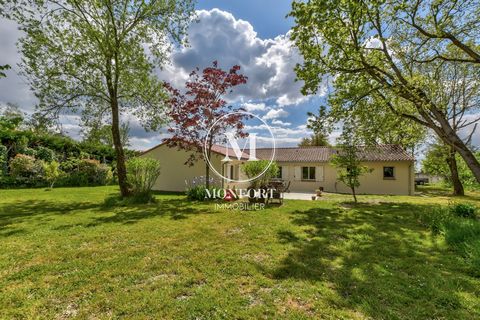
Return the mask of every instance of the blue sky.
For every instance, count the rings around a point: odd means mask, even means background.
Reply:
[[[273,38],[279,35],[286,34],[292,26],[293,22],[292,18],[285,18],[291,8],[291,1],[287,0],[204,0],[200,0],[196,8],[209,10],[214,8],[218,8],[225,11],[231,12],[236,18],[248,21],[254,26],[255,30],[261,38]]]
[[[197,5],[197,14],[198,22],[193,22],[188,30],[189,47],[175,48],[170,55],[170,61],[159,74],[160,78],[169,82],[177,88],[181,88],[194,68],[203,68],[211,65],[214,60],[218,60],[220,67],[229,68],[235,64],[240,64],[242,73],[249,77],[247,84],[237,88],[228,99],[232,105],[242,106],[264,119],[272,129],[280,146],[295,146],[304,137],[310,134],[305,125],[308,111],[316,112],[321,104],[325,104],[326,85],[322,84],[317,95],[305,97],[300,92],[303,83],[295,81],[294,65],[302,62],[302,57],[289,39],[288,33],[293,24],[293,20],[286,17],[290,9],[291,1],[255,0],[200,0]],[[26,113],[33,112],[36,100],[23,78],[19,76],[19,69],[16,65],[21,59],[15,44],[21,35],[15,23],[0,18],[0,64],[9,63],[13,68],[7,72],[7,78],[0,80],[0,107],[9,101],[17,104]],[[131,129],[131,147],[139,150],[143,150],[160,143],[165,136],[165,130],[158,132],[146,132],[134,118],[128,118]],[[78,115],[62,115],[61,120],[64,132],[77,139],[81,139]],[[332,144],[339,134],[337,130],[330,138]],[[480,141],[480,132],[476,132],[474,141]]]
[[[305,127],[308,111],[316,111],[324,98],[320,96],[304,97],[300,92],[303,83],[295,82],[294,66],[302,60],[298,52],[289,40],[288,33],[293,23],[292,18],[286,18],[291,6],[291,1],[257,0],[236,1],[200,0],[196,6],[198,22],[193,22],[188,30],[189,47],[174,49],[170,56],[170,61],[159,74],[160,78],[169,82],[177,88],[181,88],[194,68],[203,68],[211,65],[214,60],[218,60],[220,67],[227,69],[236,64],[241,66],[241,72],[249,78],[247,85],[236,88],[234,94],[228,97],[230,104],[244,107],[264,119],[273,130],[281,146],[293,146],[310,133]],[[15,44],[21,34],[13,21],[0,20],[0,64],[8,63],[14,67],[7,74],[8,78],[0,80],[0,106],[10,101],[16,104],[27,113],[32,113],[37,101],[26,85],[26,80],[19,76],[19,69],[16,65],[21,59]],[[140,150],[146,149],[161,142],[165,135],[165,131],[155,132],[146,132],[134,118],[129,118],[131,130],[131,147]],[[62,115],[61,121],[64,132],[77,139],[81,139],[78,115]]]

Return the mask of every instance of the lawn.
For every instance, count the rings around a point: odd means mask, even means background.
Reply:
[[[0,318],[93,319],[121,318],[184,319],[309,319],[480,319],[480,279],[471,275],[462,258],[447,247],[442,237],[435,237],[415,219],[415,212],[429,207],[435,203],[447,204],[452,199],[445,194],[400,197],[360,196],[361,205],[353,206],[347,196],[329,195],[322,201],[286,201],[283,206],[248,212],[220,210],[215,211],[212,203],[190,203],[181,195],[157,195],[157,204],[110,208],[103,206],[104,199],[117,191],[115,187],[61,188],[48,191],[41,189],[17,190],[0,190]],[[480,205],[480,193],[460,199]]]

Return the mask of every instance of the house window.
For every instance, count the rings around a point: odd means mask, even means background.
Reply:
[[[230,179],[234,179],[234,167],[232,164],[230,167],[230,173],[229,177]]]
[[[383,167],[383,178],[386,179],[395,179],[395,172],[394,167]]]
[[[302,167],[302,180],[315,180],[315,167]]]
[[[282,179],[282,167],[280,166],[279,165],[277,174],[275,178]]]

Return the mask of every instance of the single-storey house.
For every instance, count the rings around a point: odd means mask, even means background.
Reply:
[[[313,193],[321,187],[327,192],[346,193],[351,191],[342,183],[337,181],[337,169],[331,165],[330,160],[338,151],[332,147],[288,147],[286,148],[276,148],[274,158],[280,169],[278,177],[290,183],[290,192],[304,192]],[[374,170],[360,177],[361,186],[357,189],[358,194],[375,194],[412,195],[414,191],[415,176],[414,171],[414,157],[399,146],[393,145],[380,145],[375,147],[362,148],[360,156],[362,164]],[[154,187],[155,190],[170,191],[184,191],[186,187],[186,182],[205,175],[205,163],[202,159],[191,166],[184,165],[191,152],[169,147],[165,144],[161,144],[142,153],[141,157],[149,157],[159,160],[161,164],[161,173]],[[210,162],[215,169],[225,177],[237,180],[247,179],[241,167],[248,159],[248,149],[239,160],[235,159],[229,162],[222,161],[227,154],[231,156],[235,153],[230,149],[215,144],[212,150],[213,155]],[[233,183],[229,180],[216,177],[221,183],[223,188],[248,188],[248,182],[240,183]],[[256,158],[270,160],[272,153],[271,149],[256,148]],[[216,175],[212,172],[212,176]]]

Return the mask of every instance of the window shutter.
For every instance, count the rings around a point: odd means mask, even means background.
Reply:
[[[301,176],[302,174],[301,167],[295,167],[294,176],[294,180],[297,181],[301,181]]]
[[[323,171],[324,167],[322,166],[317,166],[315,172],[316,170],[316,175],[315,180],[318,181],[324,181],[324,169]]]
[[[288,167],[286,166],[282,166],[282,179],[284,180],[288,180],[289,178],[289,174]]]
[[[229,164],[228,163],[226,167],[227,171],[226,177],[230,179],[232,179],[231,174],[231,167],[233,167]]]

